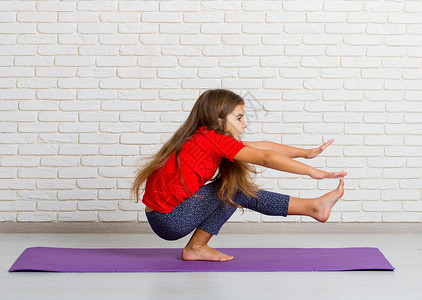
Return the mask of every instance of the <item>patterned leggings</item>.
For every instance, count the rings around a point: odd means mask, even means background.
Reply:
[[[166,240],[177,240],[187,235],[197,228],[199,228],[216,236],[221,228],[236,210],[236,208],[221,201],[217,196],[218,190],[218,186],[216,182],[212,182],[203,186],[193,195],[178,205],[170,213],[161,213],[156,211],[146,212],[147,219],[154,232],[160,237]],[[290,196],[263,190],[258,191],[257,198],[249,197],[239,190],[233,199],[234,202],[244,207],[261,213],[267,215],[282,216],[287,217]]]

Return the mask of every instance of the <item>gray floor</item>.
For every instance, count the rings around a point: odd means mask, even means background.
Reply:
[[[210,246],[223,248],[238,247],[378,247],[394,267],[395,271],[302,272],[230,273],[68,273],[22,272],[11,273],[7,271],[26,247],[44,246],[59,247],[138,248],[147,247],[183,247],[188,238],[172,242],[162,240],[152,234],[35,234],[16,233],[12,234],[0,234],[1,257],[0,290],[2,299],[182,299],[371,299],[422,299],[422,234],[349,234],[221,234],[210,242]]]

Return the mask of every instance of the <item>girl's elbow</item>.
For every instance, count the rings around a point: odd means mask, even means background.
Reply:
[[[270,167],[271,163],[272,155],[273,153],[270,151],[264,151],[263,154],[262,161],[261,165],[265,167]]]

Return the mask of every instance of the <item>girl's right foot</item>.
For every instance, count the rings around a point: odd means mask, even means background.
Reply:
[[[187,247],[183,249],[182,254],[182,259],[185,260],[189,260],[191,261],[196,260],[219,261],[228,261],[233,259],[233,256],[231,256],[224,254],[217,250],[212,248],[207,245],[203,246],[197,247]]]
[[[312,209],[313,212],[312,217],[318,221],[323,223],[327,221],[330,215],[332,207],[334,206],[339,199],[343,196],[344,192],[344,180],[340,178],[340,183],[336,189],[316,199],[313,204]]]

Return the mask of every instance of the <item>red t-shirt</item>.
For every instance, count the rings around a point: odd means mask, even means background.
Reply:
[[[195,193],[208,181],[213,177],[223,157],[233,161],[234,156],[246,145],[229,136],[219,134],[214,130],[209,130],[206,126],[201,126],[189,140],[185,142],[179,154],[180,170],[185,184],[189,191],[185,189],[180,179],[175,153],[170,157],[163,167],[155,171],[148,177],[145,187],[145,191],[142,202],[149,207],[159,212],[166,213],[171,212],[173,208]]]

